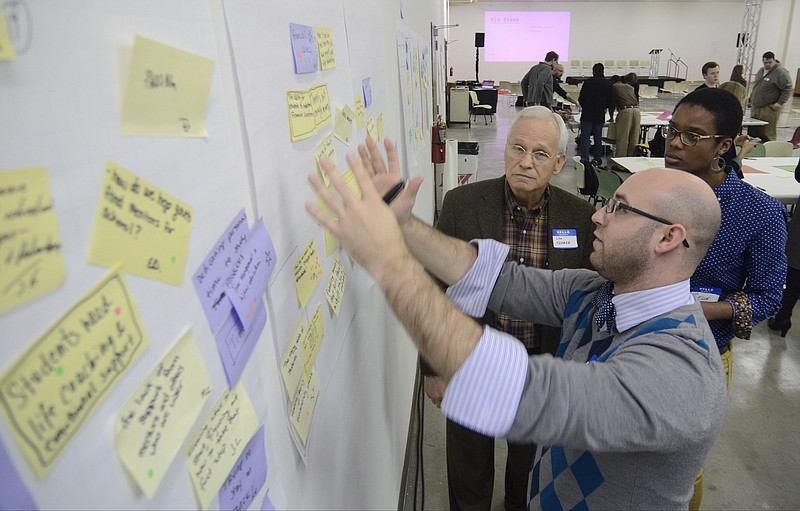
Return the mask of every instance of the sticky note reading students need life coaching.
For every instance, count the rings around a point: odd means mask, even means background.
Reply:
[[[113,162],[107,162],[103,179],[88,259],[92,263],[110,267],[122,261],[124,272],[177,286],[182,286],[193,216],[192,207]]]
[[[51,291],[63,284],[65,274],[63,254],[50,188],[47,169],[43,167],[31,167],[0,172],[0,312],[19,305]]]
[[[35,474],[40,478],[44,476],[84,422],[149,343],[135,303],[123,276],[115,269],[80,299],[32,346],[0,378],[0,407],[8,425]]]
[[[212,60],[136,35],[127,81],[122,98],[121,131],[122,135],[146,136],[206,137],[205,119],[208,102],[213,66]]]

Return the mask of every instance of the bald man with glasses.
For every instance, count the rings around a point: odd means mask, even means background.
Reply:
[[[331,219],[309,202],[307,211],[337,236],[348,253],[372,275],[422,354],[449,383],[441,407],[447,418],[487,435],[539,444],[530,479],[530,508],[686,509],[696,475],[720,431],[724,414],[725,380],[719,355],[701,308],[689,291],[689,278],[711,244],[720,225],[720,210],[712,190],[699,178],[678,170],[652,169],[635,174],[620,186],[612,201],[594,214],[595,231],[591,261],[597,271],[564,269],[557,271],[529,268],[505,260],[509,247],[494,240],[463,241],[443,235],[410,214],[422,180],[419,176],[388,206],[381,196],[401,179],[399,163],[391,141],[385,140],[388,169],[375,144],[368,144],[370,158],[347,157],[363,192],[357,198],[328,159],[321,162],[336,191],[334,195],[314,173],[308,179],[336,217]],[[488,309],[563,329],[556,356],[528,354],[515,338],[474,321]],[[425,269],[450,286],[445,296]]]

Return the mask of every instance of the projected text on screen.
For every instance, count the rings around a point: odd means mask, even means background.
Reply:
[[[484,58],[486,62],[536,62],[543,61],[547,52],[552,50],[558,52],[560,62],[568,60],[570,21],[570,12],[535,12],[485,11],[485,51]]]

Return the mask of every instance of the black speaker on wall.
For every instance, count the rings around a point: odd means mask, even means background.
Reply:
[[[485,33],[475,33],[475,46],[476,48],[480,48],[484,47],[485,39]]]

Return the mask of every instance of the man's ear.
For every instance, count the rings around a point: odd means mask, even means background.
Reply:
[[[555,169],[553,173],[554,175],[559,173],[562,169],[565,164],[567,159],[567,155],[566,154],[562,154],[557,157],[557,159]]]
[[[686,230],[684,226],[680,224],[674,224],[669,226],[665,226],[666,230],[661,230],[662,237],[658,242],[655,249],[657,253],[666,253],[674,249],[683,244],[684,240],[686,240]]]

